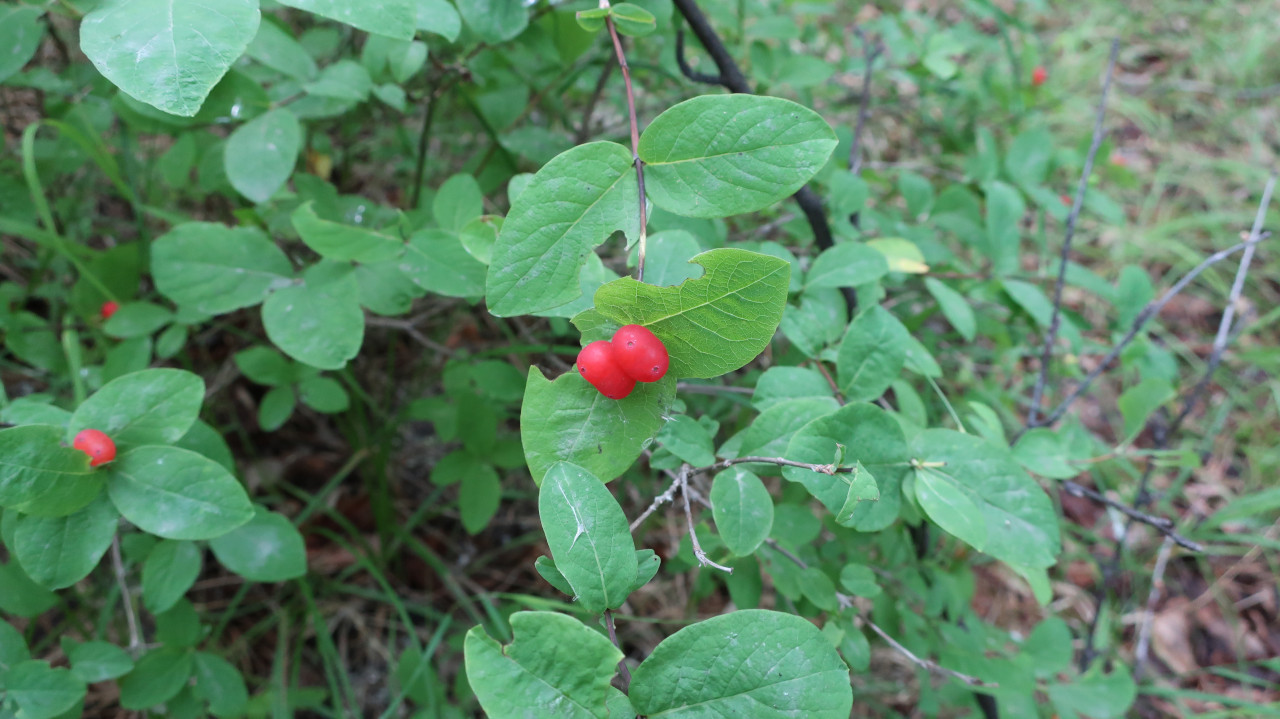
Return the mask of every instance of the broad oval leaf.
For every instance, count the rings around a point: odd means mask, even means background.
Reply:
[[[304,243],[327,259],[339,261],[374,262],[390,260],[400,256],[404,252],[405,243],[398,238],[381,232],[334,222],[320,218],[312,208],[313,202],[308,202],[296,208],[291,217],[291,221]]]
[[[438,229],[427,229],[413,233],[399,265],[401,271],[416,285],[430,292],[452,297],[472,298],[484,296],[487,267],[468,252],[456,234]]]
[[[682,718],[724,717],[832,719],[849,719],[853,700],[848,668],[824,634],[804,617],[766,610],[743,610],[715,617],[683,628],[660,643],[633,673],[629,696],[636,711],[643,715]]]
[[[508,0],[467,0],[458,4],[458,10],[469,29],[486,42],[494,44],[510,40],[520,34],[527,27],[529,12],[525,3]]]
[[[786,261],[763,254],[732,248],[722,248],[699,254],[690,261],[705,268],[703,277],[686,281],[676,287],[657,287],[624,277],[602,286],[595,294],[596,309],[600,314],[621,324],[638,324],[646,327],[664,342],[670,357],[668,376],[680,378],[711,378],[739,369],[757,357],[770,342],[781,320],[787,297],[790,267]]]
[[[414,37],[416,16],[414,0],[278,0],[284,5],[308,11],[326,18],[337,21],[368,32],[409,41]]]
[[[201,540],[220,536],[249,521],[255,513],[242,486],[227,470],[217,463],[191,451],[164,446],[144,446],[125,452],[111,464],[108,492],[112,501],[123,516],[141,529],[166,539]]]
[[[237,128],[230,136],[224,146],[224,161],[227,178],[239,193],[255,203],[266,202],[283,186],[293,172],[301,145],[303,133],[297,118],[288,108],[277,108]]]
[[[631,237],[638,236],[638,192],[631,154],[619,143],[595,142],[577,146],[555,157],[538,171],[527,188],[515,198],[493,248],[486,288],[488,308],[496,316],[527,314],[560,306],[580,296],[577,279],[587,254],[617,230]]]
[[[641,136],[638,149],[645,166],[646,191],[654,204],[676,214],[694,217],[722,217],[760,210],[794,193],[821,169],[836,146],[835,132],[819,114],[790,100],[745,94],[699,96],[673,106],[653,120]]]
[[[572,462],[606,481],[616,478],[629,467],[663,426],[663,418],[675,397],[675,382],[669,376],[656,383],[639,384],[629,397],[621,400],[607,399],[574,370],[550,382],[537,367],[532,367],[528,376],[520,419],[521,435],[526,461],[535,482],[540,483],[549,468],[559,461]]]
[[[276,346],[292,358],[321,369],[339,370],[358,353],[363,340],[364,316],[359,304],[359,289],[351,266],[322,262],[305,272],[303,283],[280,290],[267,299],[262,308],[262,319],[267,335]]]
[[[249,700],[248,690],[241,672],[223,657],[206,652],[198,651],[194,653],[194,671],[195,683],[193,691],[196,696],[208,702],[210,713],[217,717],[235,717],[243,714]]]
[[[911,455],[920,464],[915,480],[919,484],[922,474],[929,473],[927,480],[934,489],[944,483],[950,485],[951,495],[963,492],[977,508],[986,529],[985,543],[974,547],[1008,564],[1026,567],[1047,567],[1053,565],[1060,550],[1058,519],[1049,495],[1018,465],[1008,450],[975,436],[944,429],[932,429],[921,432],[912,442]],[[947,524],[935,517],[929,505],[924,505],[933,520],[945,529],[953,531],[954,517]],[[968,537],[957,534],[960,539],[969,542]]]
[[[260,24],[258,32],[247,48],[246,54],[266,66],[284,74],[300,82],[305,82],[314,78],[318,71],[315,61],[300,43],[276,21],[269,19]]]
[[[142,596],[147,608],[154,614],[162,613],[172,607],[187,591],[193,584],[201,571],[202,557],[198,546],[188,541],[161,540],[152,550],[144,563],[142,573]]]
[[[24,515],[18,519],[12,548],[19,562],[32,580],[50,589],[60,589],[70,586],[87,576],[97,565],[109,547],[115,534],[119,515],[105,496],[99,495],[97,499],[76,513],[56,518],[47,518]]]
[[[888,262],[883,253],[867,245],[853,242],[843,242],[824,251],[815,258],[806,276],[805,288],[816,288],[854,287],[878,280],[890,271]]]
[[[762,481],[754,474],[740,467],[733,467],[716,475],[711,488],[710,497],[718,533],[732,553],[741,557],[751,554],[769,535],[772,528],[774,509],[772,498]]]
[[[80,430],[92,428],[106,433],[121,450],[137,445],[152,444],[172,444],[184,436],[197,419],[204,398],[205,384],[199,376],[184,370],[162,368],[144,370],[125,375],[109,382],[79,406],[70,421],[66,436],[69,442]]]
[[[89,467],[89,455],[64,444],[65,429],[51,425],[24,425],[0,431],[0,506],[25,511],[35,508],[65,508],[64,514],[72,512],[88,503],[101,488],[103,474]],[[58,512],[40,512],[56,516]]]
[[[45,11],[38,7],[22,5],[0,7],[0,46],[6,49],[0,60],[0,84],[19,71],[32,59],[44,36],[45,24],[40,21]]]
[[[94,640],[72,646],[70,641],[64,636],[62,641],[63,649],[67,654],[72,666],[72,674],[81,681],[92,683],[118,678],[132,670],[134,666],[133,660],[125,650],[108,641]]]
[[[222,314],[261,302],[273,289],[287,285],[294,273],[288,258],[261,230],[251,227],[235,228],[213,223],[193,222],[178,225],[152,244],[151,269],[158,290],[181,307],[212,315]]]
[[[899,423],[885,411],[871,404],[851,403],[832,413],[809,422],[792,437],[785,455],[786,459],[815,464],[831,464],[843,457],[842,467],[853,468],[860,462],[875,478],[879,491],[879,501],[865,501],[848,514],[847,525],[864,532],[878,531],[890,525],[897,517],[901,507],[901,480],[908,466],[909,456],[908,447]],[[831,475],[797,467],[783,467],[785,479],[801,483],[834,514],[840,515],[848,500],[853,479],[852,472]]]
[[[621,606],[637,579],[637,563],[634,544],[625,515],[606,485],[585,469],[566,462],[560,462],[552,466],[543,477],[539,493],[539,514],[556,567],[573,589],[576,601],[586,610],[595,613]]]
[[[120,704],[124,709],[143,710],[168,701],[178,694],[188,682],[194,666],[192,653],[184,648],[162,647],[147,653],[138,661],[133,670],[119,680]]]
[[[265,582],[278,582],[303,576],[307,569],[305,548],[302,536],[290,521],[282,515],[258,506],[250,521],[210,541],[209,547],[223,566],[250,581]]]
[[[504,646],[488,636],[482,626],[473,627],[466,635],[464,647],[466,677],[485,713],[493,719],[604,719],[611,716],[606,707],[611,680],[623,655],[606,637],[570,616],[552,612],[521,612],[510,615],[513,642]]]
[[[850,324],[838,351],[836,364],[840,387],[846,398],[852,401],[873,400],[881,396],[897,377],[906,363],[910,334],[894,315],[877,304],[862,313]]]
[[[972,342],[976,333],[976,318],[972,308],[962,294],[933,277],[925,277],[925,286],[929,292],[939,304],[940,309],[949,322],[966,341]]]
[[[8,698],[17,706],[21,716],[49,718],[61,715],[69,711],[85,698],[86,684],[74,676],[70,670],[62,668],[51,668],[46,661],[28,660],[14,664],[4,676]]]
[[[80,27],[80,47],[101,73],[128,95],[168,113],[189,117],[196,115],[210,91],[245,50],[258,31],[260,19],[258,0],[220,0],[216,4],[193,0],[106,0],[84,17]]]

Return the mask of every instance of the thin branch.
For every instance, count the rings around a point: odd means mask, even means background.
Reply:
[[[720,76],[703,73],[694,70],[688,63],[685,51],[684,28],[681,24],[677,29],[675,48],[676,61],[681,72],[689,80],[700,83],[719,86],[724,84]]]
[[[821,464],[800,462],[778,457],[749,456],[723,460],[711,465],[692,469],[690,473],[700,473],[720,471],[734,465],[748,463],[759,463],[802,468],[827,475],[831,475],[856,472],[853,467],[839,467],[832,464]]]
[[[628,526],[631,532],[635,532],[637,528],[663,504],[673,501],[675,494],[681,486],[681,482],[678,476],[676,476],[666,490],[662,494],[657,496],[646,510]]]
[[[1242,293],[1245,280],[1256,248],[1256,244],[1263,234],[1262,226],[1277,180],[1277,174],[1273,172],[1266,185],[1250,232],[1249,239],[1233,282],[1204,374],[1187,399],[1182,409],[1170,426],[1170,433],[1176,432],[1194,409],[1206,391],[1227,347],[1237,306]]]
[[[1117,510],[1123,514],[1131,520],[1148,525],[1160,532],[1180,546],[1195,552],[1204,552],[1204,546],[1183,536],[1174,529],[1174,522],[1167,518],[1153,516],[1110,498],[1092,489],[1069,480],[1063,482],[1063,489],[1074,496],[1087,498]]]
[[[729,574],[733,572],[732,568],[717,563],[709,558],[701,546],[696,534],[690,502],[691,489],[688,485],[690,469],[687,464],[682,466],[677,478],[677,482],[681,489],[682,502],[694,554],[701,566],[710,566]]]
[[[383,327],[402,331],[412,339],[425,347],[445,356],[455,356],[455,351],[427,337],[415,327],[411,321],[375,316],[366,314],[365,325],[375,327]]]
[[[637,280],[642,282],[646,257],[646,236],[647,230],[645,181],[642,162],[638,154],[639,132],[634,92],[628,65],[621,40],[611,17],[606,16],[605,21],[615,50],[617,61],[624,79],[630,127],[631,145],[633,153],[633,163],[637,177],[639,204],[639,229],[637,275]],[[602,7],[608,7],[608,0],[601,0]]]
[[[1052,315],[1044,343],[1038,377],[1035,384],[1026,426],[1036,426],[1055,344],[1061,321],[1062,294],[1072,241],[1096,155],[1105,135],[1103,125],[1108,97],[1120,46],[1118,39],[1112,41],[1110,55],[1096,114],[1092,140],[1078,184],[1072,208],[1066,222],[1065,235],[1061,251],[1059,272],[1054,290]]]
[[[615,64],[606,62],[597,81],[596,85],[585,109],[581,126],[576,134],[575,144],[584,144],[590,135],[590,127],[594,109],[599,102]]]
[[[1152,576],[1152,586],[1149,594],[1143,619],[1140,628],[1135,654],[1133,671],[1134,681],[1139,682],[1145,670],[1148,657],[1149,645],[1155,609],[1164,588],[1163,579],[1174,542],[1171,537],[1167,537],[1162,544]]]
[[[420,199],[431,132],[437,107],[440,97],[450,84],[450,80],[442,79],[435,88],[427,93],[425,115],[419,139],[417,156],[415,161],[414,180],[410,196],[410,204],[409,209],[416,209]]]
[[[741,387],[729,385],[718,385],[677,382],[677,391],[693,394],[715,395],[720,394],[735,394],[750,395],[754,394],[754,389],[746,387]]]
[[[878,41],[873,45],[861,27],[854,26],[854,31],[862,43],[865,65],[862,83],[860,104],[854,133],[850,149],[849,164],[851,173],[856,176],[860,174],[863,161],[861,141],[869,112],[871,80],[874,62],[880,55],[885,47]]]
[[[611,640],[616,647],[621,651],[621,646],[617,638],[614,617],[611,609],[604,610],[604,620]],[[622,685],[620,688],[623,693],[628,692],[631,679],[631,674],[626,662],[624,652],[624,658],[618,662],[618,671],[620,675]]]
[[[1234,254],[1270,237],[1271,232],[1262,232],[1260,235],[1247,241],[1217,252],[1209,256],[1172,286],[1161,298],[1148,304],[1135,318],[1128,333],[1103,359],[1069,395],[1051,412],[1031,426],[1048,426],[1057,421],[1069,408],[1071,404],[1083,394],[1136,337],[1149,320],[1159,315],[1165,306],[1203,272],[1211,266]]]
[[[111,555],[115,576],[121,595],[128,628],[129,638],[128,652],[136,658],[142,646],[138,620],[132,596],[129,589],[121,551],[119,536],[117,533],[112,540]]]

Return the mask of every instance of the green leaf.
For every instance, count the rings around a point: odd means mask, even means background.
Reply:
[[[1126,440],[1133,438],[1142,430],[1151,414],[1178,395],[1168,380],[1152,377],[1144,379],[1138,384],[1125,390],[1118,399],[1117,404],[1124,421],[1124,431]]]
[[[1124,717],[1136,699],[1137,689],[1129,670],[1124,664],[1115,664],[1110,674],[1103,674],[1100,664],[1070,684],[1050,684],[1046,690],[1053,705],[1060,713],[1069,715],[1079,713],[1094,719],[1109,719]]]
[[[610,14],[610,8],[606,7],[601,7],[582,10],[575,12],[575,19],[579,26],[585,31],[592,33],[598,32],[604,28],[606,24],[606,20]]]
[[[916,471],[917,486],[923,479],[932,487],[948,486],[950,497],[962,492],[979,511],[975,517],[986,524],[984,541],[974,547],[1008,564],[1037,568],[1051,566],[1060,550],[1057,516],[1049,496],[1022,469],[1013,459],[1008,450],[974,436],[943,429],[930,429],[917,434],[911,449],[912,457],[922,465]],[[950,532],[954,530],[934,516],[929,506],[925,506],[931,517]],[[969,527],[961,525],[958,529],[968,532]],[[969,543],[969,537],[956,535]]]
[[[1054,430],[1046,428],[1035,428],[1024,433],[1013,448],[1013,455],[1026,469],[1042,476],[1058,479],[1070,479],[1080,474],[1081,470],[1070,463],[1071,454],[1064,437]]]
[[[274,289],[288,285],[294,271],[287,257],[261,230],[251,227],[234,228],[212,223],[192,222],[179,225],[152,243],[152,274],[158,290],[181,307],[212,315],[218,315],[259,303]]]
[[[409,244],[400,265],[401,269],[412,282],[425,290],[450,297],[477,298],[484,295],[486,275],[489,271],[485,265],[471,255],[463,246],[457,234],[437,229],[426,229],[414,233],[410,238]]]
[[[224,160],[227,178],[235,189],[243,196],[256,203],[266,202],[280,190],[293,172],[303,137],[302,128],[296,116],[287,108],[277,108],[252,120],[236,129],[229,137],[224,147]]]
[[[296,393],[291,385],[282,385],[273,388],[264,395],[258,407],[258,422],[261,429],[268,432],[277,430],[286,423],[296,407],[297,400]]]
[[[226,533],[211,539],[209,545],[219,562],[229,570],[251,581],[264,582],[277,582],[304,576],[307,568],[305,547],[302,536],[290,521],[282,515],[256,506],[251,520]]]
[[[234,717],[243,714],[249,702],[249,695],[242,675],[235,667],[222,657],[207,652],[197,651],[194,655],[195,695],[208,703],[210,712],[217,717]]]
[[[4,690],[3,677],[16,664],[30,659],[30,653],[25,640],[20,632],[7,622],[0,620],[0,690]]]
[[[883,591],[877,582],[875,572],[866,565],[851,562],[843,567],[840,574],[840,585],[847,591],[854,595],[871,598],[878,596]]]
[[[972,342],[976,333],[976,319],[972,308],[963,296],[940,281],[931,277],[925,277],[926,288],[938,303],[943,314],[960,335],[968,342]]]
[[[89,467],[87,454],[63,444],[65,432],[61,427],[46,425],[24,425],[0,431],[0,506],[26,511],[33,507],[43,509],[42,514],[51,516],[75,511],[89,502],[101,490],[102,474]]]
[[[801,571],[800,578],[800,585],[803,596],[820,609],[830,612],[836,611],[839,607],[834,583],[829,576],[818,567],[810,566]]]
[[[843,457],[842,466],[851,467],[860,462],[875,477],[880,495],[879,501],[862,501],[845,523],[863,532],[880,531],[896,520],[901,507],[901,481],[909,456],[908,448],[899,423],[888,413],[873,405],[852,402],[829,414],[811,421],[793,435],[784,456],[795,461],[817,464],[830,464]],[[834,514],[840,514],[848,501],[853,478],[848,472],[831,475],[796,467],[783,467],[785,479],[801,483]]]
[[[928,179],[914,173],[904,172],[898,176],[898,189],[906,201],[908,218],[921,218],[927,215],[932,208],[934,201],[933,188]]]
[[[28,660],[14,665],[4,677],[8,697],[17,706],[21,716],[33,719],[52,719],[70,710],[85,698],[87,689],[84,682],[77,679],[69,670],[61,668],[52,669],[46,661]]]
[[[556,567],[574,589],[575,600],[587,611],[594,613],[621,607],[637,576],[637,563],[634,545],[625,515],[604,483],[584,468],[561,461],[549,468],[543,478],[539,493],[539,514]]]
[[[901,371],[905,363],[910,336],[907,330],[893,314],[876,304],[863,312],[850,324],[838,351],[836,364],[840,388],[849,401],[873,400],[881,396]]]
[[[548,469],[558,461],[571,462],[602,478],[610,480],[622,474],[635,460],[664,424],[663,415],[675,398],[675,381],[669,376],[656,383],[642,383],[624,400],[611,400],[602,395],[574,370],[550,382],[537,367],[532,367],[529,373],[520,417],[521,437],[527,462],[534,481],[540,483]]]
[[[351,26],[367,32],[405,40],[413,39],[416,16],[414,0],[278,0],[281,4],[310,12]]]
[[[748,428],[742,432],[737,454],[741,456],[753,455],[776,456],[784,454],[792,437],[803,426],[814,419],[834,412],[840,406],[833,397],[806,397],[787,400],[774,404],[757,416]],[[759,465],[754,470],[760,472],[765,465]],[[769,471],[777,471],[771,465]]]
[[[764,610],[743,610],[705,620],[683,628],[661,642],[633,673],[629,696],[636,711],[643,715],[675,718],[720,717],[849,719],[853,698],[848,669],[828,640],[810,621],[794,615]]]
[[[365,101],[373,89],[373,82],[367,69],[357,62],[350,60],[340,60],[322,69],[317,80],[306,84],[304,88],[310,96],[329,100],[331,105],[336,105],[341,111],[349,107],[348,103],[356,103]]]
[[[259,62],[300,82],[304,82],[314,79],[318,71],[314,60],[294,37],[274,21],[269,19],[260,24],[257,34],[246,50],[246,54]]]
[[[79,680],[86,683],[95,683],[118,678],[130,672],[134,667],[133,659],[122,649],[114,644],[104,641],[90,641],[68,648],[68,641],[64,636],[62,645],[71,663],[71,672]]]
[[[619,33],[626,36],[641,37],[652,33],[657,27],[656,19],[653,14],[644,8],[634,4],[625,2],[615,4],[610,7],[609,12]]]
[[[0,59],[0,84],[17,73],[31,60],[44,36],[45,25],[40,21],[44,11],[36,6],[12,5],[0,6],[0,47],[6,48],[6,52]]]
[[[295,372],[292,364],[274,349],[259,345],[237,352],[233,357],[234,362],[243,375],[255,383],[272,386],[290,383],[295,380]]]
[[[776,366],[770,368],[760,375],[752,395],[752,403],[755,408],[762,412],[783,402],[795,399],[822,398],[833,398],[833,390],[823,375],[816,370],[800,367]]]
[[[651,549],[636,550],[637,574],[628,593],[629,594],[639,589],[652,580],[660,568],[662,559]]]
[[[416,16],[415,29],[437,34],[451,43],[456,40],[461,30],[461,19],[457,11],[448,0],[418,0],[415,4]]]
[[[807,291],[801,298],[800,308],[789,303],[785,306],[780,328],[795,347],[807,357],[818,358],[826,348],[840,340],[848,325],[848,311],[840,291],[828,289]]]
[[[152,550],[145,561],[142,572],[142,594],[145,605],[154,614],[165,612],[184,596],[200,574],[202,563],[202,553],[195,543],[187,541],[161,540]]]
[[[106,497],[100,495],[97,499],[76,513],[62,517],[48,518],[23,515],[18,519],[12,550],[30,578],[39,584],[51,589],[60,589],[70,586],[87,576],[97,565],[109,547],[115,534],[119,516]]]
[[[299,391],[302,402],[316,411],[330,414],[343,412],[349,408],[349,396],[341,384],[337,380],[327,377],[313,376],[302,379],[299,384]]]
[[[1026,209],[1025,202],[1018,190],[1004,183],[996,181],[985,186],[987,205],[986,228],[986,245],[982,250],[998,274],[1010,274],[1018,269],[1019,246],[1021,233],[1021,221]]]
[[[1035,128],[1021,133],[1013,141],[1004,157],[1005,168],[1011,178],[1017,183],[1025,187],[1032,187],[1042,184],[1047,180],[1049,168],[1055,149],[1052,134],[1045,128]]]
[[[358,353],[363,340],[364,318],[358,299],[358,287],[350,266],[321,262],[304,273],[303,283],[280,290],[267,299],[262,308],[262,319],[267,335],[275,345],[292,358],[320,369],[339,370]]]
[[[491,261],[493,248],[504,220],[501,216],[485,215],[468,222],[459,232],[459,239],[467,252],[478,261],[487,267]]]
[[[607,638],[571,617],[553,612],[522,612],[513,613],[510,618],[513,641],[505,646],[489,637],[482,626],[475,626],[467,633],[464,646],[466,678],[485,713],[494,719],[604,719],[610,715],[606,708],[611,680],[623,655]]]
[[[578,298],[578,278],[585,256],[617,230],[637,238],[639,199],[631,154],[618,143],[594,142],[572,148],[551,160],[535,175],[528,187],[515,198],[494,246],[486,287],[489,311],[496,316],[513,316],[554,308]],[[468,7],[487,3],[464,3]]]
[[[59,603],[58,595],[34,583],[23,571],[17,561],[6,564],[0,564],[0,586],[4,586],[4,591],[0,593],[0,610],[22,617],[33,617],[42,613]]]
[[[106,433],[120,449],[143,444],[170,444],[179,440],[196,421],[204,396],[205,384],[199,376],[187,371],[174,369],[149,369],[119,377],[106,384],[79,406],[71,418],[66,436],[70,439],[83,429],[92,428]]]
[[[164,307],[145,302],[129,302],[120,306],[116,312],[104,325],[104,330],[108,335],[118,338],[132,338],[150,335],[173,320],[173,313]]]
[[[659,288],[624,277],[602,286],[595,294],[596,308],[600,314],[621,324],[637,324],[647,327],[666,345],[670,358],[669,376],[680,378],[711,378],[741,368],[754,359],[767,347],[778,327],[786,301],[790,267],[785,261],[765,255],[738,249],[722,248],[699,254],[692,261],[706,268],[702,278],[686,281],[677,287]]]
[[[774,511],[772,498],[762,481],[754,474],[740,467],[734,467],[715,475],[710,494],[714,517],[718,533],[732,553],[738,556],[745,556],[753,553],[768,536],[772,528]]]
[[[196,453],[171,447],[145,446],[125,452],[110,465],[108,492],[116,507],[125,518],[143,530],[163,538],[192,540],[209,539],[225,534],[253,518],[253,509],[240,483],[219,464]]]
[[[189,117],[196,115],[208,94],[245,50],[258,31],[260,18],[257,0],[224,0],[214,5],[174,0],[106,0],[82,19],[80,27],[80,48],[103,75],[130,96],[168,113]]]
[[[847,475],[849,484],[844,504],[836,514],[836,522],[842,526],[854,526],[859,520],[859,511],[862,502],[871,501],[876,501],[880,499],[879,485],[869,471],[859,462],[854,462],[853,471]]]
[[[921,468],[916,470],[914,486],[916,500],[931,520],[943,529],[981,551],[985,547],[987,539],[987,521],[980,508],[983,501],[974,491],[949,475],[930,468]]]
[[[184,649],[165,647],[149,652],[140,659],[133,670],[119,680],[120,704],[124,709],[143,710],[171,700],[186,685],[191,675],[194,663],[192,654]]]
[[[319,217],[313,209],[313,202],[308,202],[296,208],[291,217],[292,223],[303,241],[312,249],[325,258],[338,261],[377,262],[395,259],[404,253],[406,244],[397,237],[380,232],[329,221]]]
[[[544,555],[538,557],[534,565],[536,572],[555,588],[563,593],[572,597],[575,593],[568,581],[559,571],[552,559]]]
[[[690,416],[681,414],[673,417],[663,427],[657,437],[658,442],[667,450],[682,460],[696,467],[711,465],[715,460],[711,434],[699,421]]]
[[[406,315],[412,307],[414,300],[425,295],[425,290],[413,282],[401,268],[399,261],[392,261],[357,265],[354,272],[359,289],[359,300],[361,305],[373,313],[386,316]]]
[[[676,214],[692,217],[722,217],[761,210],[794,193],[821,169],[837,144],[835,134],[823,118],[814,111],[785,99],[744,94],[698,96],[669,108],[652,121],[641,135],[638,151],[645,164],[646,193],[654,204]]]
[[[877,281],[889,272],[889,265],[883,253],[864,244],[851,242],[843,242],[823,251],[813,262],[806,277],[805,288],[824,288],[855,287]]]
[[[645,270],[645,282],[662,287],[677,285],[687,279],[696,279],[701,273],[701,269],[689,261],[703,250],[695,236],[686,230],[675,229],[661,231],[648,236],[647,241],[647,256]],[[635,264],[634,256],[631,264]]]
[[[1025,660],[1034,670],[1038,678],[1051,678],[1070,667],[1074,654],[1073,642],[1070,628],[1064,620],[1056,616],[1049,616],[1036,625],[1021,647],[1020,658]]]
[[[512,39],[524,31],[528,24],[528,11],[524,3],[507,0],[469,0],[458,4],[458,10],[469,29],[483,41],[492,44],[498,44]]]
[[[498,474],[491,465],[481,463],[477,472],[462,476],[458,499],[460,516],[464,529],[471,535],[477,534],[485,529],[500,507],[502,487]]]
[[[483,214],[483,194],[474,176],[467,174],[455,174],[444,182],[437,191],[432,203],[432,213],[440,228],[455,232],[460,231],[465,225]]]

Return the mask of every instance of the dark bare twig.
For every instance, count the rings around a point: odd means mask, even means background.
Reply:
[[[695,71],[688,63],[685,51],[684,28],[681,24],[677,29],[675,48],[675,52],[677,64],[683,75],[689,80],[700,83],[719,86],[724,84],[721,77]]]
[[[737,464],[752,463],[771,464],[779,466],[786,466],[802,468],[819,473],[830,475],[855,472],[854,468],[846,467],[838,467],[828,464],[805,463],[777,457],[749,456],[724,460],[708,466],[690,469],[692,473],[712,472],[721,470]]]
[[[1163,579],[1174,541],[1171,537],[1167,537],[1162,544],[1152,576],[1152,587],[1147,601],[1146,608],[1140,627],[1136,650],[1133,671],[1134,681],[1139,682],[1145,672],[1152,626],[1156,606],[1162,593],[1164,586]]]
[[[594,109],[599,102],[615,64],[606,62],[583,114],[582,124],[576,134],[575,139],[576,144],[584,144],[590,135],[590,126]]]
[[[1137,336],[1148,321],[1159,315],[1165,306],[1203,272],[1211,266],[1234,254],[1270,237],[1270,232],[1263,232],[1257,237],[1210,255],[1173,285],[1163,296],[1147,305],[1135,318],[1127,334],[1098,364],[1074,390],[1052,411],[1039,420],[1034,426],[1048,426],[1057,421],[1069,408],[1074,401],[1079,398]]]
[[[615,622],[612,610],[606,609],[604,612],[604,620],[611,640],[614,644],[621,652],[621,646],[617,638],[615,626]],[[619,688],[625,693],[628,691],[631,680],[631,674],[625,660],[625,652],[624,657],[618,664],[618,671],[620,675],[622,686]]]
[[[1174,523],[1171,519],[1151,515],[1112,499],[1094,490],[1072,481],[1064,481],[1063,489],[1074,496],[1087,498],[1117,510],[1133,521],[1149,525],[1180,546],[1195,552],[1204,552],[1204,546],[1183,536],[1174,530]]]
[[[1103,125],[1108,97],[1120,46],[1118,38],[1112,42],[1109,59],[1095,120],[1092,140],[1078,184],[1072,207],[1066,222],[1065,235],[1061,251],[1059,272],[1054,290],[1052,315],[1041,356],[1040,368],[1034,388],[1026,426],[1037,426],[1044,391],[1055,344],[1061,321],[1062,293],[1073,237],[1096,155],[1105,135]]]
[[[863,161],[861,141],[869,112],[871,92],[871,81],[873,68],[875,61],[884,50],[884,46],[878,41],[873,45],[861,27],[855,26],[854,31],[862,43],[865,63],[858,114],[850,150],[849,162],[850,172],[856,176],[860,174]]]
[[[410,209],[417,208],[420,198],[431,131],[437,107],[444,92],[453,83],[448,79],[442,79],[434,88],[427,93],[425,115],[419,139],[418,151],[415,163],[414,182],[410,195]]]

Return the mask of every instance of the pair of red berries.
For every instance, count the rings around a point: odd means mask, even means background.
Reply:
[[[595,341],[585,346],[579,353],[576,364],[581,375],[605,396],[615,400],[624,398],[632,392],[637,382],[656,382],[665,375],[669,366],[669,357],[663,342],[641,325],[625,325],[617,330],[610,341]]]
[[[99,430],[93,429],[85,429],[78,433],[73,440],[73,447],[88,454],[90,458],[90,467],[95,467],[114,460],[116,453],[115,443],[109,436]]]
[[[100,317],[104,322],[112,317],[120,307],[119,302],[108,300],[100,307]]]

